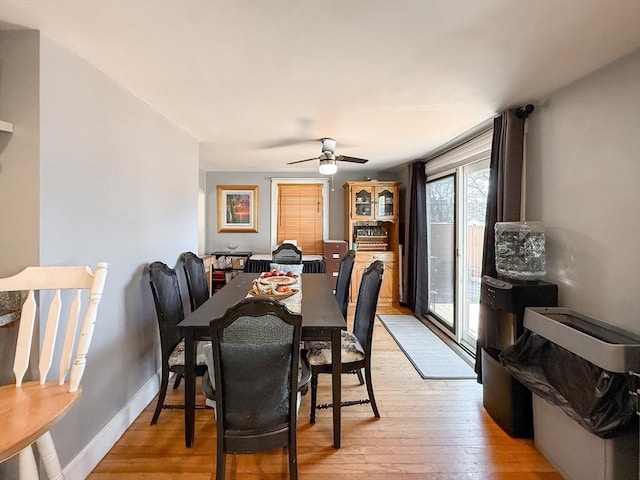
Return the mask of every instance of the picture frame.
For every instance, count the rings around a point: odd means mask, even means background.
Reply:
[[[218,232],[223,233],[258,233],[258,185],[217,185],[218,209]]]

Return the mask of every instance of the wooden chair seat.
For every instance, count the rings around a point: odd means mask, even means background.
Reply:
[[[49,479],[63,480],[63,472],[50,431],[51,427],[65,415],[81,395],[80,385],[86,366],[88,353],[95,326],[98,308],[106,279],[108,264],[101,261],[94,272],[88,266],[50,266],[28,267],[15,275],[0,279],[0,292],[18,292],[23,300],[12,368],[16,383],[0,387],[0,463],[17,456],[20,480],[34,480],[42,477],[32,449],[33,444],[37,445],[39,456]],[[30,367],[37,361],[37,373]],[[28,371],[30,375],[28,382],[23,382]],[[58,367],[52,370],[55,357]]]
[[[4,432],[0,436],[0,462],[12,457],[26,447],[32,444],[52,427],[61,418],[66,414],[80,396],[81,392],[81,387],[74,392],[68,392],[68,385],[60,385],[56,382],[47,382],[43,385],[36,381],[24,383],[21,387],[17,387],[13,384],[0,387],[0,423]]]

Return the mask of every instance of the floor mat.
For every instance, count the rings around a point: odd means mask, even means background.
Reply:
[[[476,375],[472,367],[467,363],[454,351],[448,346],[434,333],[418,319],[412,315],[378,315],[380,320],[421,376],[425,379],[475,379]]]

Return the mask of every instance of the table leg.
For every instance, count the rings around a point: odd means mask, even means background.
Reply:
[[[332,371],[333,415],[333,422],[334,444],[334,448],[340,448],[341,416],[341,329],[334,328],[331,335],[332,353]]]
[[[185,329],[185,369],[184,378],[185,384],[184,389],[185,395],[184,402],[185,408],[184,413],[185,417],[185,441],[186,447],[191,447],[194,441],[195,421],[195,361],[196,347],[193,329]]]

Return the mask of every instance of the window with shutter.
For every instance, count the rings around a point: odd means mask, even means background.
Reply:
[[[283,183],[278,185],[278,202],[277,239],[278,244],[287,239],[295,239],[298,246],[304,254],[313,255],[323,254],[323,184],[307,183],[296,184],[292,183]]]

